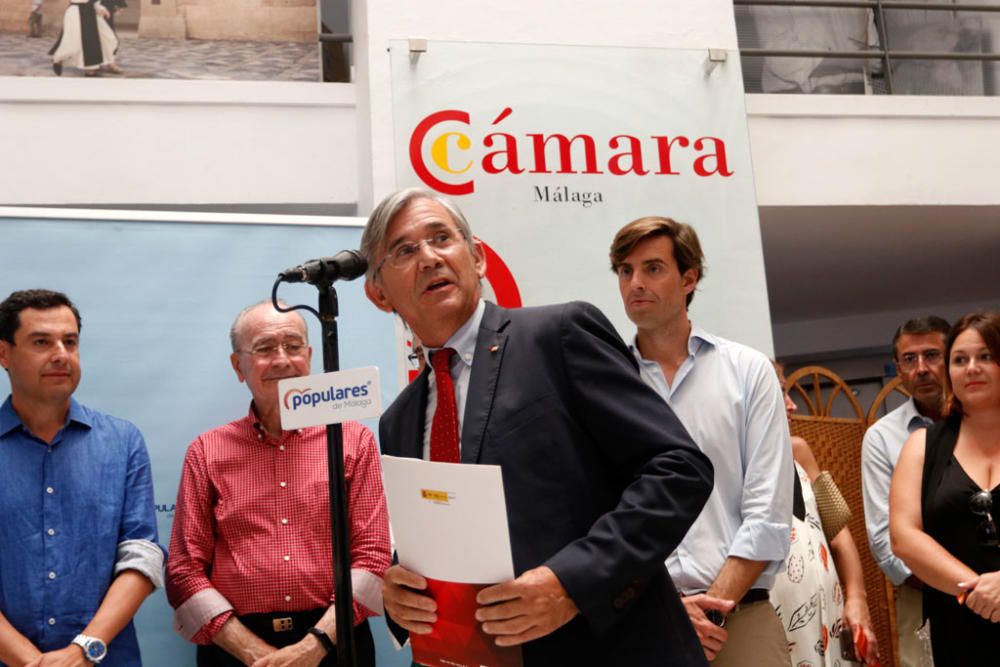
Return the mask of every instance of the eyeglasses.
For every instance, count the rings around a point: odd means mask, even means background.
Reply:
[[[241,352],[248,353],[259,358],[269,358],[277,354],[279,347],[289,357],[298,357],[303,355],[308,347],[306,342],[299,340],[292,340],[280,343],[266,342],[256,345],[248,350],[241,350]]]
[[[976,536],[982,546],[994,547],[1000,544],[997,525],[992,515],[992,495],[990,491],[982,490],[971,495],[969,499],[969,508],[972,513],[978,516],[985,516],[984,520],[976,527]]]
[[[426,239],[414,242],[406,242],[398,244],[390,250],[379,264],[376,270],[377,274],[387,262],[393,269],[406,269],[415,261],[422,246],[426,244],[435,253],[447,252],[463,239],[463,235],[454,230],[446,229],[440,229]]]
[[[939,366],[943,361],[943,351],[936,349],[931,349],[921,352],[902,354],[897,361],[897,365],[901,370],[910,371],[916,368],[919,364],[920,357],[922,358],[927,366]]]

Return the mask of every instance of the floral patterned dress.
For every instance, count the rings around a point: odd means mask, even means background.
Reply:
[[[856,663],[841,658],[840,632],[844,624],[843,611],[844,595],[832,556],[820,522],[815,498],[806,471],[796,462],[795,467],[800,480],[805,508],[805,520],[794,517],[792,524],[791,547],[784,572],[778,575],[771,593],[771,599],[785,628],[793,667],[845,667]]]

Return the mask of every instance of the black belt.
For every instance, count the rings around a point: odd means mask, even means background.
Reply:
[[[738,604],[743,605],[770,600],[770,594],[768,590],[764,589],[750,589],[740,600]]]
[[[297,612],[283,612],[256,614],[248,614],[237,617],[246,627],[259,636],[295,631],[298,635],[303,636],[308,628],[312,627],[322,617],[326,610],[321,608],[317,609]]]

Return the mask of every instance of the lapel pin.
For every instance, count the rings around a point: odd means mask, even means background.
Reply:
[[[499,348],[499,346],[494,344],[489,349],[490,352],[493,353],[497,352]]]

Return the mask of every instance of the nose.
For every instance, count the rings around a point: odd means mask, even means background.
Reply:
[[[630,289],[638,291],[643,291],[645,288],[639,271],[633,271],[631,274],[626,276],[626,284]]]
[[[417,261],[419,266],[424,267],[430,267],[437,266],[441,261],[440,252],[436,249],[425,239],[418,244],[416,252]]]
[[[270,358],[270,365],[282,365],[291,364],[290,360],[291,358],[287,351],[279,344]]]
[[[917,358],[917,363],[916,372],[919,374],[924,374],[929,373],[929,367],[927,362],[925,356],[921,354]]]
[[[53,362],[62,362],[70,354],[63,341],[55,341],[55,342],[52,348],[52,352]]]

